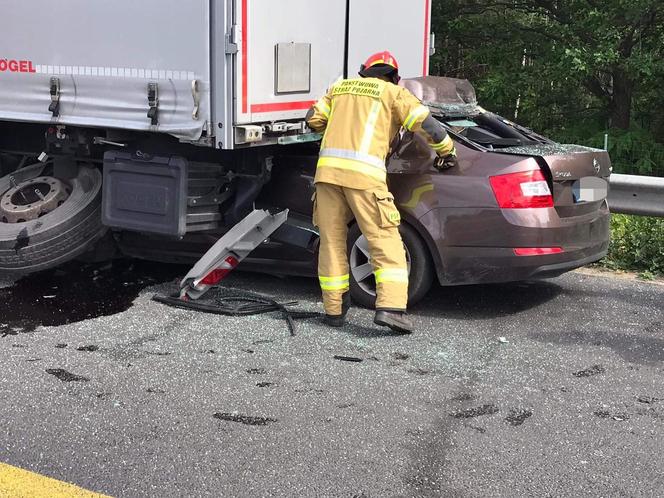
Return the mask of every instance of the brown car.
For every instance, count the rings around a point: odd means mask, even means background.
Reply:
[[[401,230],[410,264],[410,304],[422,299],[436,279],[442,285],[493,283],[552,277],[599,260],[606,255],[609,242],[609,211],[606,197],[611,165],[606,151],[571,145],[561,145],[478,106],[473,87],[465,80],[430,77],[404,81],[405,86],[429,106],[455,139],[460,167],[441,173],[432,168],[434,153],[419,136],[408,133],[398,138],[389,161],[389,185],[402,214]],[[273,172],[271,189],[264,189],[261,199],[265,204],[291,208],[291,217],[300,218],[303,225],[310,219],[316,149],[302,149],[299,156],[279,159]],[[366,240],[352,223],[348,240],[352,297],[361,305],[372,306],[376,294]],[[315,255],[269,243],[256,252],[250,264],[259,265],[266,271],[315,275]]]
[[[422,299],[436,279],[442,285],[488,283],[552,277],[602,258],[606,254],[609,238],[609,212],[606,199],[610,162],[607,152],[571,145],[559,144],[479,107],[472,86],[466,81],[432,77],[404,81],[405,85],[427,105],[455,139],[460,167],[441,173],[433,168],[434,153],[420,137],[406,133],[396,139],[389,162],[389,185],[402,214],[402,233],[410,265],[410,303]],[[110,230],[102,222],[102,207],[129,204],[131,216],[137,209],[132,199],[153,199],[142,191],[115,193],[110,182],[102,182],[101,169],[93,165],[103,163],[105,176],[113,165],[114,152],[106,152],[90,140],[99,130],[69,130],[65,133],[51,126],[7,124],[4,134],[0,125],[0,151],[43,150],[43,136],[53,157],[84,157],[86,167],[67,160],[39,165],[8,164],[0,153],[0,193],[4,194],[0,211],[0,271],[35,271],[52,268],[88,250],[97,239],[96,259],[116,253],[154,260],[190,263],[196,261],[221,235],[251,211],[252,207],[290,208],[289,226],[259,247],[242,266],[275,273],[315,276],[318,236],[311,222],[313,182],[319,143],[259,147],[219,153],[183,144],[155,135],[128,137],[127,150],[135,150],[130,175],[170,168],[178,155],[188,158],[177,171],[188,173],[187,196],[186,234],[182,238],[152,234],[165,232],[132,229],[121,224]],[[361,305],[372,306],[376,294],[366,242],[355,224],[350,224],[348,241],[352,297]],[[151,204],[141,211],[139,222],[155,215]],[[162,176],[148,176],[149,181],[163,181]]]

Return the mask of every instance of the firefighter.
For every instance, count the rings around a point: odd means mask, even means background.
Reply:
[[[314,224],[320,229],[319,277],[325,309],[325,324],[336,327],[343,327],[350,304],[349,285],[350,278],[347,254],[347,227],[354,218],[368,243],[377,291],[375,323],[401,333],[412,333],[413,324],[406,314],[408,295],[408,271],[404,248],[399,231],[400,216],[386,182],[386,158],[392,140],[401,128],[423,134],[437,154],[436,168],[442,170],[456,165],[456,152],[453,142],[439,122],[432,117],[428,108],[406,89],[397,85],[400,79],[396,59],[388,52],[381,52],[370,57],[361,67],[360,78],[343,80],[333,85],[325,96],[314,105],[307,115],[307,123],[315,131],[324,133],[315,179],[314,210]]]

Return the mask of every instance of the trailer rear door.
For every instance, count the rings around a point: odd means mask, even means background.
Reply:
[[[350,5],[349,46],[348,70],[349,76],[356,75],[359,67],[371,54],[387,50],[393,53],[400,65],[400,75],[405,78],[428,76],[429,68],[431,0],[351,0]]]
[[[328,0],[324,2],[307,0],[236,0],[237,23],[236,30],[240,32],[236,72],[236,124],[257,123],[302,118],[313,103],[324,94],[332,83],[343,76],[346,24],[346,0]]]
[[[402,77],[415,77],[428,74],[431,0],[328,0],[324,2],[307,0],[235,0],[236,17],[235,38],[238,43],[235,77],[235,125],[302,119],[311,105],[336,81],[344,76],[355,77],[360,65],[372,53],[390,49],[400,62]]]

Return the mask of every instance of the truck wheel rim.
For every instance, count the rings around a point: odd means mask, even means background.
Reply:
[[[368,242],[365,236],[361,235],[355,242],[350,250],[349,263],[350,269],[354,279],[362,290],[366,293],[372,296],[376,296],[376,287],[375,280],[371,263]],[[409,274],[411,269],[411,257],[407,247],[404,245]]]
[[[43,176],[24,181],[14,186],[4,193],[0,199],[0,223],[23,223],[37,219],[55,210],[67,200],[71,192],[71,187],[57,178],[46,176]]]

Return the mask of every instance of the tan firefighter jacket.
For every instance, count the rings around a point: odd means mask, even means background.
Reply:
[[[406,89],[377,78],[359,78],[339,81],[314,106],[306,123],[315,131],[324,132],[315,181],[333,184],[356,189],[368,189],[386,186],[386,170],[385,161],[392,140],[402,127],[409,131],[424,133],[432,148],[440,155],[454,154],[454,143],[439,123],[430,117],[430,110]]]

